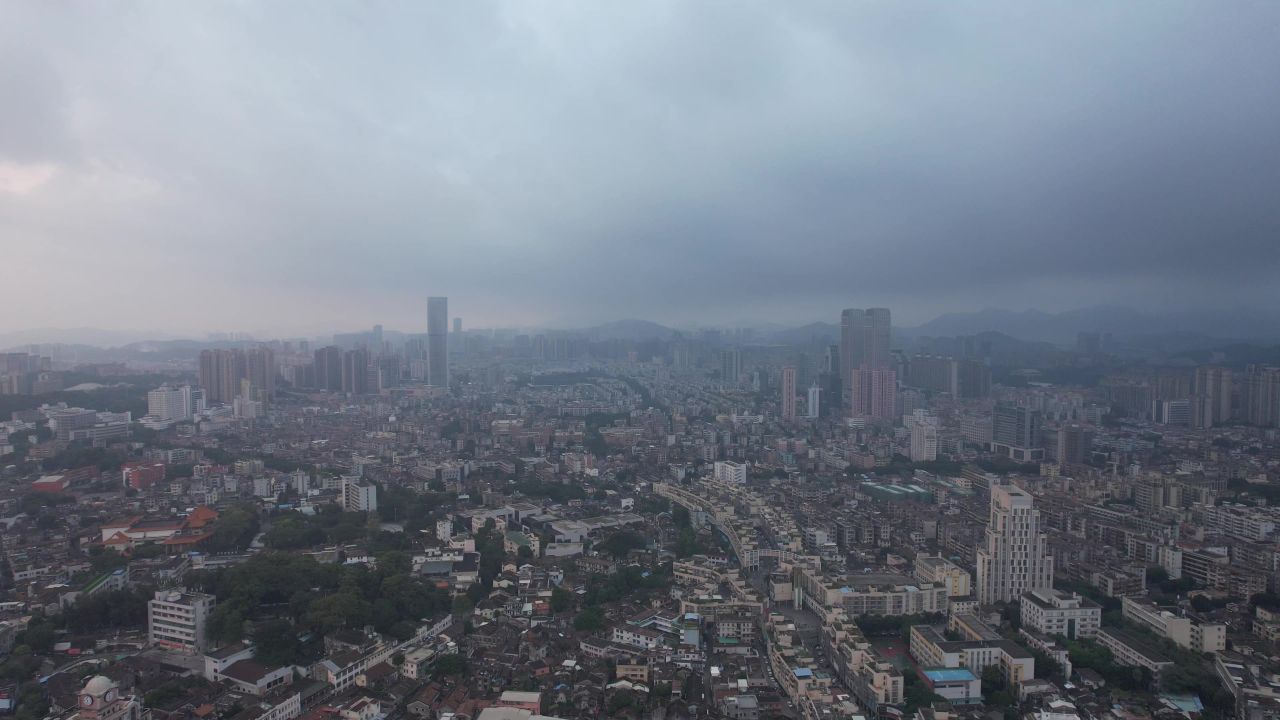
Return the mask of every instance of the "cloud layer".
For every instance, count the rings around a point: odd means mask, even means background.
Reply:
[[[0,314],[0,331],[47,325],[304,332],[381,323],[406,330],[425,326],[425,296],[444,294],[469,326],[574,325],[632,315],[668,322],[835,320],[843,306],[888,305],[907,323],[945,311],[997,305],[1053,309],[1109,302],[1143,306],[1274,304],[1280,259],[1280,6],[1272,3],[696,3],[635,3],[19,3],[6,5],[0,30],[0,282],[9,312]]]

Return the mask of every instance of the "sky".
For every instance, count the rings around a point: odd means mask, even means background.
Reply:
[[[887,306],[901,325],[982,307],[1065,309],[1111,303],[1144,309],[1276,304],[1280,243],[1280,2],[1146,2],[586,2],[19,2],[0,3],[0,331],[60,327],[307,334],[372,326],[421,332],[428,295],[446,295],[466,327],[577,327],[624,317],[675,324],[836,322],[842,307]]]

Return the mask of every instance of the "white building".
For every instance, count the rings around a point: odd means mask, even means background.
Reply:
[[[1021,621],[1023,625],[1049,637],[1061,635],[1071,639],[1095,637],[1101,625],[1101,607],[1096,603],[1079,595],[1051,589],[1042,589],[1024,593],[1021,600]]]
[[[807,417],[813,419],[820,417],[820,406],[821,389],[816,383],[808,389],[807,402]]]
[[[148,392],[148,416],[158,420],[171,422],[189,420],[197,413],[205,410],[204,391],[187,385],[179,387],[170,386],[166,384]]]
[[[991,500],[990,520],[986,532],[986,546],[977,550],[977,597],[981,604],[1017,601],[1026,592],[1052,589],[1054,560],[1048,551],[1047,540],[1040,530],[1039,516],[1030,494],[1018,487],[1010,485],[995,485],[990,488]]]
[[[922,581],[946,585],[948,597],[968,597],[972,592],[971,573],[943,557],[916,556],[914,568],[914,575]]]
[[[350,512],[371,512],[377,510],[377,487],[356,476],[343,476],[342,503],[344,509]]]
[[[1160,636],[1168,639],[1181,647],[1201,653],[1208,652],[1219,652],[1226,649],[1226,628],[1224,624],[1198,622],[1190,618],[1180,616],[1148,602],[1124,596],[1122,600],[1123,617],[1128,621],[1141,626]]]
[[[746,482],[746,464],[729,461],[715,461],[713,468],[713,476],[715,480],[728,483],[743,484]]]
[[[937,460],[938,440],[938,419],[923,410],[916,410],[907,420],[907,424],[910,434],[910,458],[912,462],[931,462]]]
[[[215,604],[215,597],[209,594],[166,590],[156,591],[154,600],[148,602],[149,625],[149,643],[168,649],[194,654],[203,653],[206,648],[205,628],[208,617]]]

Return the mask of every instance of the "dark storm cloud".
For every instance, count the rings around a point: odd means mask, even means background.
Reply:
[[[890,305],[908,322],[940,311],[995,306],[1061,308],[1109,302],[1229,305],[1267,300],[1280,260],[1279,8],[1265,3],[990,4],[816,3],[486,3],[369,5],[144,3],[127,6],[9,4],[0,31],[0,88],[11,111],[0,114],[0,226],[10,261],[0,266],[0,282],[20,293],[39,293],[51,281],[113,287],[91,303],[43,304],[4,325],[108,324],[125,312],[162,328],[311,329],[353,324],[420,325],[425,295],[446,293],[469,324],[580,323],[632,315],[667,321],[829,319],[844,305]]]

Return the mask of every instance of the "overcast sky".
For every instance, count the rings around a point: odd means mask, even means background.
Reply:
[[[837,320],[842,306],[893,307],[896,324],[915,324],[942,312],[988,307],[1064,309],[1114,302],[1147,308],[1277,302],[1280,244],[1280,2],[1078,2],[1050,3],[692,2],[200,2],[106,3],[0,0],[0,331],[45,326],[310,333],[372,325],[422,331],[427,295],[446,295],[467,326],[576,326],[628,316],[670,323]]]

